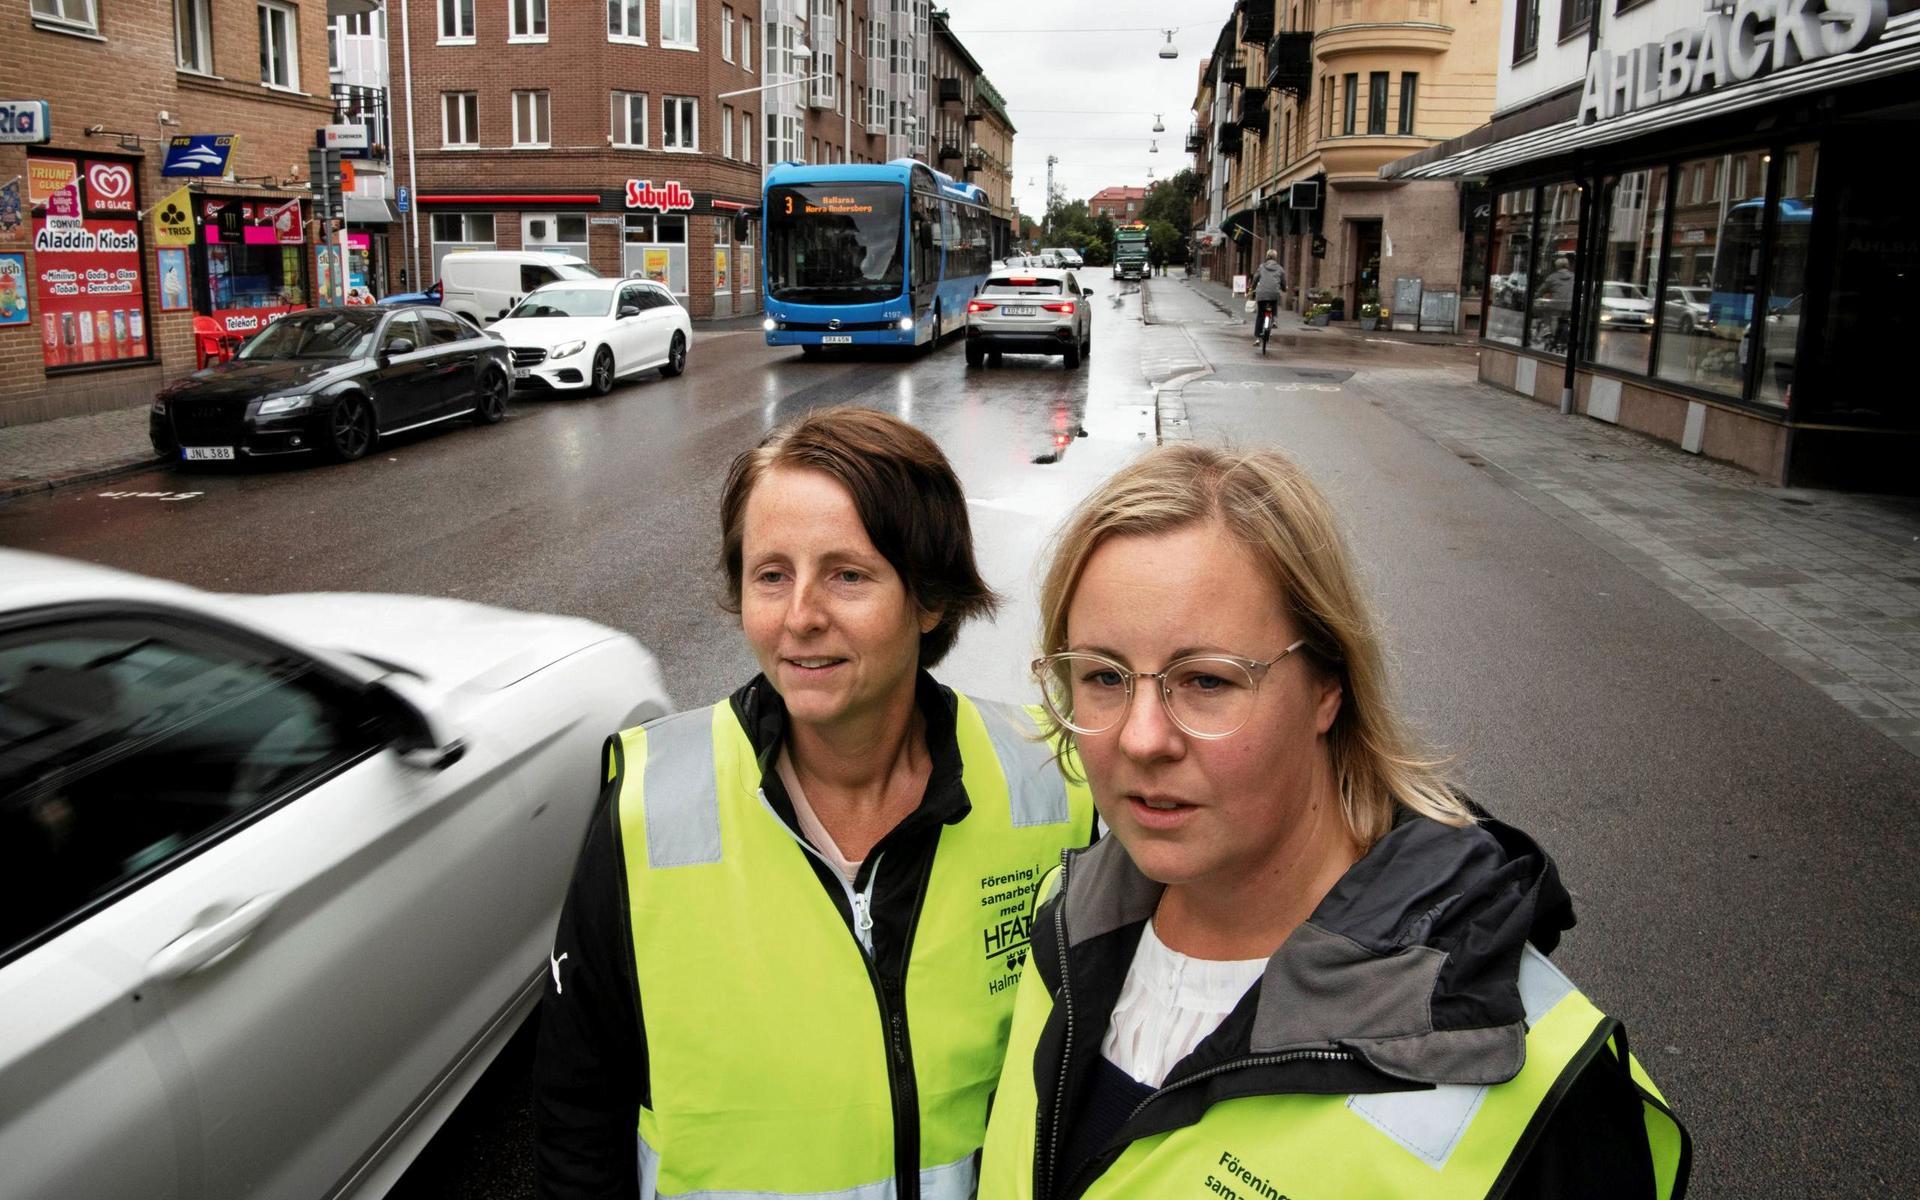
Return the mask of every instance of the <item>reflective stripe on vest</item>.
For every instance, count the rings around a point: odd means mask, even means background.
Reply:
[[[957,697],[956,734],[971,813],[941,830],[904,980],[903,1028],[883,1030],[877,985],[858,942],[791,829],[763,803],[757,755],[729,704],[677,715],[622,734],[626,765],[618,806],[652,1104],[640,1117],[642,1197],[894,1197],[896,1147],[887,1049],[896,1035],[911,1047],[922,1194],[936,1200],[969,1196],[989,1098],[998,1078],[1018,975],[1026,956],[1030,892],[1063,849],[1084,844],[1093,820],[1085,786],[1067,787],[1027,713]],[[870,868],[880,878],[890,869],[883,853]]]
[[[1234,1098],[1216,1103],[1192,1126],[1137,1140],[1083,1193],[1087,1200],[1144,1196],[1203,1194],[1273,1200],[1326,1200],[1360,1196],[1480,1200],[1501,1178],[1534,1114],[1552,1091],[1606,1050],[1606,1035],[1614,1026],[1543,956],[1528,945],[1521,963],[1519,984],[1529,1026],[1525,1064],[1516,1078],[1495,1086],[1447,1085],[1411,1092],[1323,1096],[1288,1094]],[[1043,982],[1031,970],[1021,986],[1007,1063],[986,1144],[979,1200],[1030,1200],[1033,1192],[1036,1116],[1033,1052],[1052,1005]],[[1662,1105],[1645,1107],[1659,1196],[1671,1197],[1684,1160],[1684,1134]]]

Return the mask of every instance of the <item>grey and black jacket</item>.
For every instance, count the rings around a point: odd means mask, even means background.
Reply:
[[[1442,1082],[1497,1083],[1513,1076],[1524,1060],[1526,1027],[1518,976],[1525,943],[1548,955],[1575,921],[1570,898],[1548,856],[1525,834],[1492,818],[1463,829],[1404,813],[1393,829],[1341,878],[1219,1028],[1173,1069],[1150,1103],[1113,1092],[1133,1085],[1100,1057],[1104,1036],[1145,925],[1163,890],[1135,867],[1116,838],[1070,855],[1056,893],[1034,914],[1031,960],[1054,1000],[1032,1067],[1037,1096],[1036,1200],[1073,1200],[1136,1140],[1200,1123],[1213,1104],[1237,1097],[1290,1093],[1337,1095],[1407,1091]],[[1503,1177],[1505,1200],[1653,1197],[1656,1193],[1640,1091],[1626,1069],[1625,1031],[1619,1030],[1614,1054],[1600,1053],[1544,1102]],[[1297,1042],[1307,1029],[1335,1052],[1272,1065],[1231,1066],[1256,1056],[1252,1046]],[[1684,1148],[1676,1197],[1684,1194],[1687,1156]]]

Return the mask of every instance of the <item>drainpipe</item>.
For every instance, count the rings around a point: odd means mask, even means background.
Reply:
[[[409,4],[403,1],[400,5],[402,29],[403,65],[406,99],[408,148],[407,152],[410,193],[409,211],[407,217],[411,235],[412,288],[416,291],[424,290],[424,285],[420,271],[420,241],[418,223],[420,197],[417,180],[416,142],[414,127],[413,73],[411,68]]]

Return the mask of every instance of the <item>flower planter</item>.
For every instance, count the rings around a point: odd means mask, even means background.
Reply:
[[[1359,322],[1360,326],[1363,331],[1375,331],[1378,327],[1379,321],[1377,317],[1362,317]]]
[[[1315,327],[1324,328],[1328,326],[1331,314],[1322,313],[1307,319],[1307,324]]]

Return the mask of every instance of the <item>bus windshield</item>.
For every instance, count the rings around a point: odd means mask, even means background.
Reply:
[[[807,304],[873,303],[899,298],[904,290],[903,208],[905,188],[887,184],[810,184],[777,186],[767,190],[767,292],[776,299]]]

